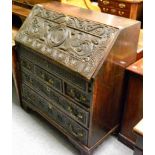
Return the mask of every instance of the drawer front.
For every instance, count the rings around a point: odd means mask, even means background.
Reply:
[[[21,69],[23,69],[24,68],[29,71],[33,73],[34,73],[34,65],[29,61],[26,59],[22,58],[20,59]]]
[[[125,11],[121,10],[117,10],[117,15],[120,16],[129,18],[130,16],[130,12]]]
[[[100,9],[102,10],[100,11],[114,15],[125,17],[129,18],[130,16],[130,12],[121,10],[120,9],[112,8],[104,7]]]
[[[23,98],[23,101],[25,101],[34,105],[39,108],[39,109],[45,113],[59,125],[63,127],[65,130],[66,131],[85,145],[87,145],[88,131],[71,119],[57,109],[53,104],[48,102],[48,101],[41,97],[36,93],[35,92],[24,85],[23,86],[22,94]]]
[[[119,9],[121,9],[125,11],[130,11],[131,7],[131,3],[120,2],[116,2],[116,7]]]
[[[75,100],[80,103],[89,107],[90,107],[91,99],[91,95],[84,93],[77,89],[67,83],[65,83],[65,94],[70,97],[74,100]]]
[[[106,0],[98,0],[99,6],[104,7],[115,7],[115,2],[114,1]]]
[[[19,57],[24,57],[28,59],[35,64],[39,66],[45,70],[46,70],[50,73],[51,73],[64,80],[69,81],[69,82],[74,84],[78,87],[84,91],[88,90],[87,89],[87,84],[85,80],[73,73],[51,62],[50,63],[42,57],[33,53],[28,51],[27,49],[23,48],[21,48],[20,50],[19,48],[19,52],[21,50],[21,52],[18,53]]]
[[[66,113],[74,119],[86,127],[88,127],[89,113],[84,110],[76,105],[70,101],[69,101],[64,97],[58,93],[38,80],[38,79],[31,76],[30,75],[23,72],[22,75],[23,82],[27,84],[35,90],[37,91],[44,96],[56,106],[60,109]]]
[[[62,81],[58,78],[51,74],[41,68],[37,66],[35,66],[35,72],[36,76],[40,78],[50,86],[62,92]]]

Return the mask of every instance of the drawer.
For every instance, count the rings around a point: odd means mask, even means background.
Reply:
[[[63,112],[61,112],[51,103],[50,103],[45,99],[37,94],[37,93],[30,89],[27,89],[27,87],[23,85],[23,91],[22,96],[23,96],[22,100],[23,102],[25,101],[34,105],[42,111],[47,115],[59,125],[64,128],[65,132],[66,131],[75,138],[81,142],[85,145],[87,145],[88,131],[77,123],[70,118],[66,116]]]
[[[68,115],[86,127],[88,127],[89,117],[89,113],[78,106],[65,98],[65,97],[58,93],[35,78],[26,73],[22,73],[23,81],[25,83],[34,89],[34,90],[39,91],[40,95],[41,94],[47,98],[47,100],[51,101],[54,105],[60,109]]]
[[[130,11],[131,7],[131,3],[120,2],[116,2],[116,7],[119,9],[123,9],[125,11]]]
[[[80,103],[89,107],[90,107],[91,97],[91,95],[89,94],[87,94],[75,88],[67,83],[63,84],[65,85],[65,94],[70,97],[74,100],[75,100]]]
[[[120,16],[129,18],[130,16],[130,12],[121,10],[117,10],[117,15]]]
[[[20,59],[21,69],[24,68],[33,73],[34,73],[34,65],[29,61],[25,58],[22,58]]]
[[[98,0],[99,6],[104,7],[115,7],[116,3],[114,1],[106,0]]]
[[[43,69],[37,66],[34,67],[36,68],[34,68],[36,76],[40,78],[50,86],[62,92],[62,81],[60,79],[49,73]]]
[[[87,89],[87,83],[84,79],[73,73],[64,68],[60,67],[60,66],[55,64],[52,62],[49,63],[49,62],[42,57],[33,53],[28,51],[27,49],[23,47],[21,50],[21,52],[18,53],[19,57],[24,57],[28,59],[32,62],[38,66],[39,66],[50,73],[55,75],[60,78],[74,84],[78,87],[84,91],[88,90]],[[20,49],[18,50],[20,51]]]

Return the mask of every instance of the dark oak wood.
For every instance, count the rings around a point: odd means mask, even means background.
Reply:
[[[123,100],[124,104],[124,108],[123,112],[122,119],[121,127],[119,135],[119,140],[126,144],[132,148],[134,147],[136,141],[136,137],[133,133],[133,127],[142,119],[143,115],[143,59],[140,59],[135,63],[129,66],[126,71],[126,77],[124,93],[125,98]]]
[[[107,136],[117,130],[120,122],[121,100],[125,67],[132,63],[136,60],[138,39],[140,28],[140,22],[105,14],[99,12],[95,12],[68,5],[55,2],[50,3],[45,3],[34,7],[31,14],[22,26],[18,33],[16,38],[17,58],[20,76],[19,75],[21,98],[21,104],[30,108],[38,113],[46,119],[61,132],[80,150],[82,154],[90,155],[96,147],[102,143]],[[109,17],[114,17],[112,21],[109,22]],[[45,22],[45,24],[40,24],[40,21]],[[89,68],[90,70],[85,71],[85,68]],[[89,41],[85,39],[89,37]],[[39,44],[36,43],[39,39]],[[96,56],[100,53],[99,57]],[[85,67],[79,65],[85,65]]]

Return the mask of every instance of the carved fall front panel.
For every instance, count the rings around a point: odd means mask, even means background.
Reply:
[[[78,73],[87,79],[91,78],[101,60],[106,56],[110,49],[109,48],[115,39],[118,34],[118,30],[117,28],[87,20],[70,16],[67,16],[61,13],[45,9],[39,5],[36,5],[33,9],[31,13],[22,26],[18,34],[17,33],[16,41],[38,52],[67,67],[73,71]]]

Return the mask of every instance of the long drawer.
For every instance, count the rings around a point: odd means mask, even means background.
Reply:
[[[22,85],[22,99],[23,103],[25,101],[34,105],[38,108],[43,112],[46,114],[59,125],[64,128],[64,130],[68,132],[70,134],[75,138],[85,145],[87,145],[88,133],[88,131],[77,123],[67,116],[60,111],[54,106],[53,102],[50,102],[45,99],[39,95],[34,91],[30,88],[25,85]]]
[[[42,82],[35,76],[30,75],[28,72],[22,72],[22,81],[28,85],[40,94],[46,98],[50,101],[56,106],[66,113],[71,117],[86,127],[90,126],[89,125],[89,112],[88,112],[84,110],[80,107],[75,104],[67,99],[62,95],[59,93],[55,91],[44,83]]]

